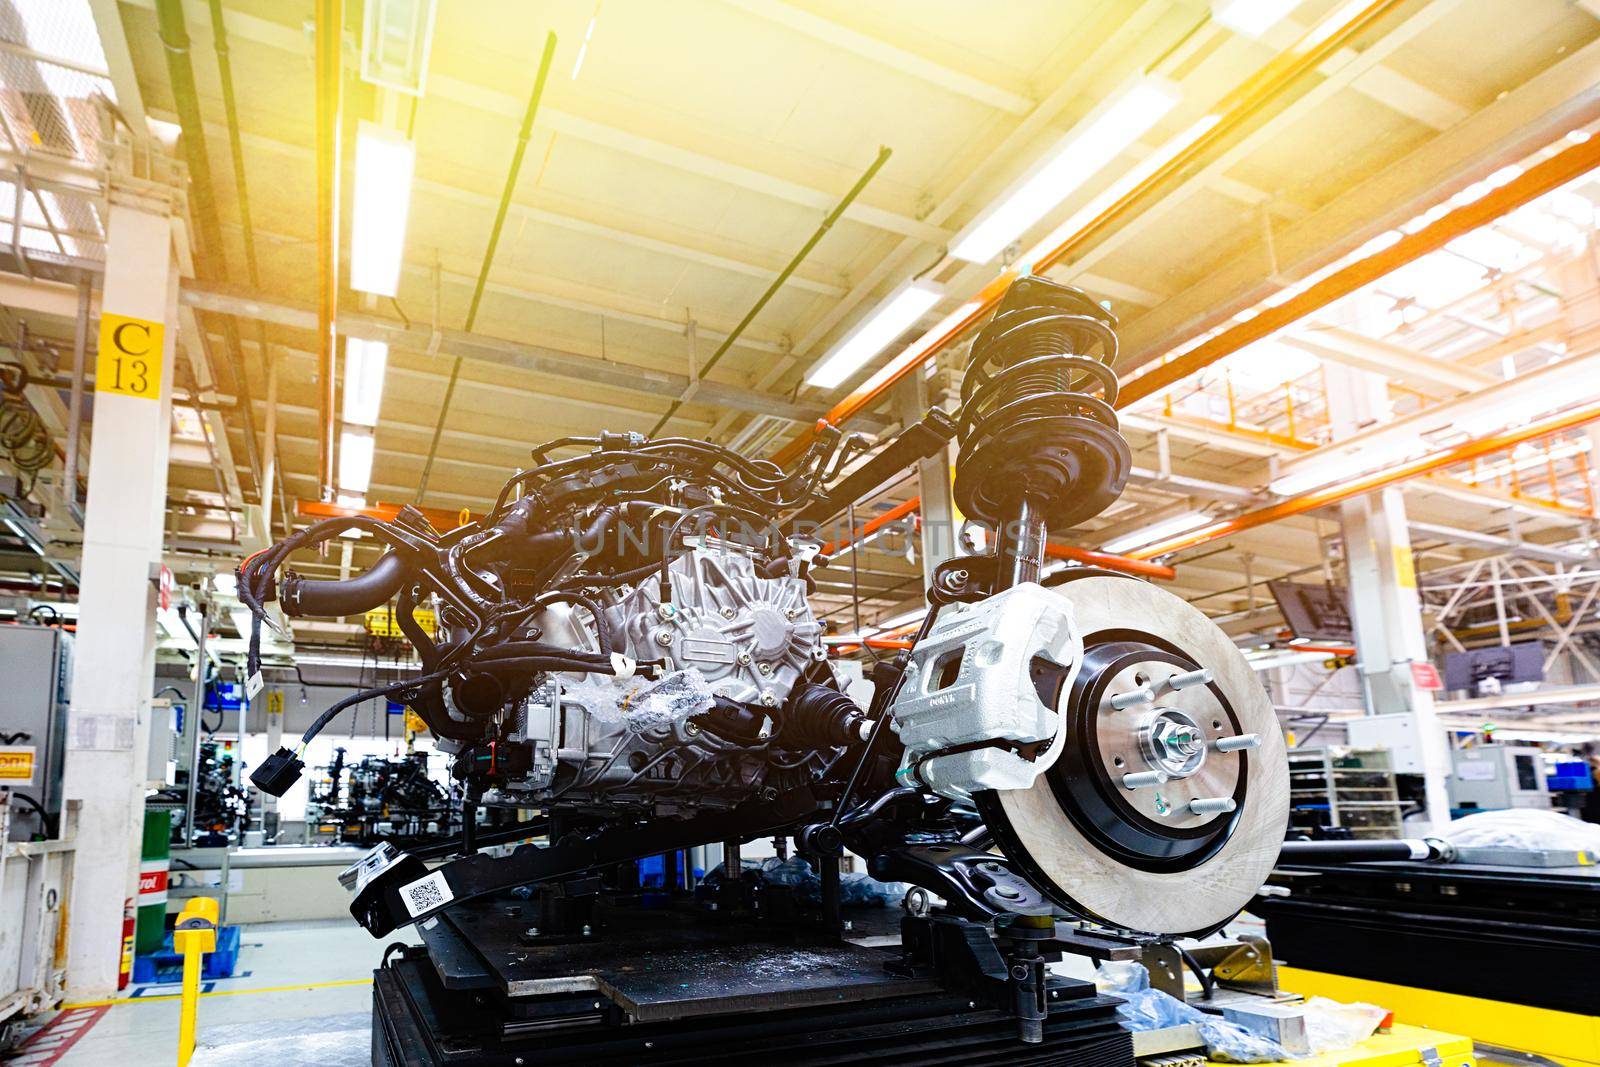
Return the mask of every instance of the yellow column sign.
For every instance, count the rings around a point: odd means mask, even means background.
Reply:
[[[103,312],[101,318],[95,387],[97,393],[111,393],[158,400],[161,393],[164,324],[157,322]]]

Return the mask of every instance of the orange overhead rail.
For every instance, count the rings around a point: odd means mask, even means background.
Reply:
[[[325,502],[300,499],[296,501],[296,516],[321,520],[330,518],[365,517],[383,521],[392,521],[405,505],[378,502],[364,507],[354,507]],[[470,522],[476,521],[483,517],[466,509],[455,512],[436,508],[420,507],[417,508],[438,531],[447,531]]]
[[[1170,566],[1153,564],[1144,559],[1102,552],[1047,541],[1044,555],[1053,558],[1070,560],[1084,564],[1135,575],[1169,581],[1176,578],[1176,570]]]
[[[832,555],[842,548],[857,543],[891,523],[908,515],[916,513],[920,507],[920,497],[914,497],[873,518],[854,530],[850,534],[825,544],[821,549],[823,555]]]
[[[1130,553],[1134,559],[1149,560],[1289,517],[1299,515],[1438,470],[1586,424],[1600,419],[1600,400],[1522,426],[1471,440],[1400,464],[1306,493],[1149,545]]]
[[[1402,0],[1373,0],[1356,13],[1330,27],[1329,20],[1343,18],[1341,7],[1224,97],[1216,108],[1216,122],[1106,209],[1034,264],[1034,271],[1044,270],[1101,236],[1110,225],[1132,212],[1149,194],[1173,176],[1192,166],[1198,157],[1248,121],[1294,80],[1313,70],[1400,4]],[[837,427],[877,402],[887,391],[962,336],[966,330],[991,314],[1018,273],[1007,270],[989,282],[974,299],[970,313],[925,347],[912,346],[830,410],[823,420]],[[773,457],[783,466],[800,456],[816,432],[813,428],[801,432]]]
[[[1600,138],[1591,138],[1549,158],[1482,197],[1452,211],[1413,234],[1403,236],[1392,245],[1347,266],[1277,306],[1264,309],[1246,321],[1238,323],[1186,353],[1123,382],[1117,406],[1122,407],[1159,392],[1253,342],[1260,340],[1411,262],[1573,180],[1600,165]]]
[[[1176,576],[1175,568],[1151,563],[1146,560],[1096,551],[1052,542],[1047,542],[1044,554],[1052,558],[1065,559],[1136,575],[1164,580],[1173,580]],[[857,543],[890,523],[920,511],[920,496],[914,496],[860,526],[853,534],[823,545],[823,555],[832,555],[842,548]]]

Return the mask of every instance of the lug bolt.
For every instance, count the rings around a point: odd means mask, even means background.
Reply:
[[[1195,671],[1171,675],[1166,681],[1166,685],[1174,690],[1181,690],[1196,685],[1210,684],[1214,678],[1210,669],[1201,669]]]
[[[1141,704],[1150,702],[1155,695],[1149,687],[1142,687],[1115,695],[1110,699],[1110,704],[1113,709],[1122,710]]]
[[[1131,790],[1149,786],[1156,786],[1164,784],[1169,780],[1169,776],[1164,772],[1159,770],[1151,770],[1142,772],[1133,772],[1122,775],[1122,780],[1124,787]]]
[[[1256,734],[1242,734],[1216,739],[1211,745],[1217,752],[1228,752],[1260,748],[1261,738]]]
[[[1235,800],[1230,797],[1216,797],[1214,798],[1200,798],[1191,800],[1188,806],[1190,813],[1197,815],[1201,815],[1233,812],[1237,806]]]

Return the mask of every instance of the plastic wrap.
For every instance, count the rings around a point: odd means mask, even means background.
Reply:
[[[812,903],[820,900],[820,878],[803,857],[791,856],[788,860],[768,859],[760,867],[761,877],[769,884],[792,887],[802,899]],[[905,894],[907,887],[902,883],[888,883],[879,881],[864,872],[854,872],[840,876],[840,904],[861,906],[898,904]]]
[[[1519,808],[1483,812],[1452,821],[1438,835],[1460,847],[1491,847],[1534,850],[1600,850],[1600,824],[1593,824],[1551,811]]]
[[[1119,1018],[1130,1031],[1146,1031],[1193,1024],[1199,1031],[1211,1059],[1239,1063],[1259,1063],[1294,1058],[1278,1044],[1252,1033],[1238,1025],[1199,1010],[1164,992],[1149,988],[1148,973],[1142,964],[1132,962],[1101,964],[1098,973],[1100,986],[1123,999],[1118,1008]]]
[[[691,668],[672,672],[654,680],[637,677],[624,679],[601,675],[586,676],[582,681],[563,681],[563,700],[580,705],[597,721],[622,724],[631,731],[644,732],[669,726],[712,708],[714,701],[711,687],[699,670]]]
[[[1352,1047],[1367,1039],[1388,1014],[1386,1009],[1362,1002],[1342,1003],[1323,997],[1313,997],[1304,1003],[1307,1038],[1312,1054],[1341,1051]]]

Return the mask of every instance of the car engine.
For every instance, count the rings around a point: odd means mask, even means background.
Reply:
[[[1232,641],[1193,606],[1146,582],[1089,566],[1046,573],[1045,539],[1103,511],[1121,493],[1132,463],[1117,423],[1114,319],[1079,291],[1031,276],[1015,282],[974,342],[956,413],[932,412],[866,457],[857,437],[820,422],[804,452],[786,468],[698,439],[617,433],[549,442],[507,480],[488,514],[446,531],[409,506],[387,521],[358,513],[309,526],[241,564],[239,595],[257,616],[247,671],[259,672],[259,627],[274,600],[288,616],[345,617],[396,601],[396,620],[421,662],[415,676],[340,700],[251,775],[257,787],[279,796],[299,778],[306,743],[346,708],[380,694],[405,702],[426,722],[461,785],[463,832],[425,852],[457,857],[431,871],[419,856],[384,843],[346,873],[354,914],[376,937],[458,902],[534,884],[565,900],[559,884],[704,843],[787,837],[806,855],[861,854],[874,877],[921,886],[970,922],[1009,917],[1030,930],[1055,913],[1114,930],[1173,936],[1218,929],[1252,898],[1276,860],[1288,812],[1285,748],[1270,701]],[[907,649],[873,664],[870,705],[861,708],[842,690],[809,600],[815,568],[828,565],[815,527],[949,446],[960,446],[952,492],[962,515],[992,532],[993,551],[944,560],[930,576],[927,612]],[[388,549],[366,573],[340,581],[306,579],[288,567],[293,553],[358,529]],[[431,637],[413,616],[427,602],[439,624]],[[1029,956],[1027,988],[1039,987],[1038,960]],[[484,846],[521,841],[505,856]]]

